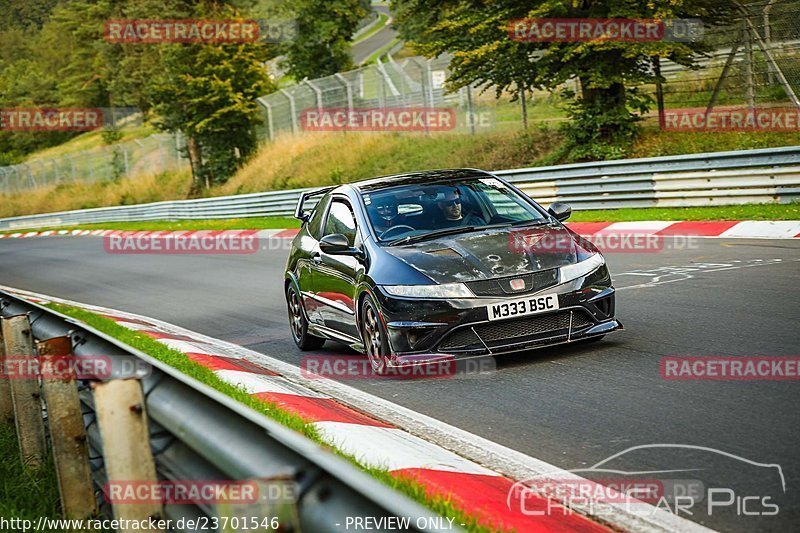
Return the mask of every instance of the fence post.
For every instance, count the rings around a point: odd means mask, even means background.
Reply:
[[[88,456],[87,440],[82,414],[75,373],[72,366],[73,360],[70,336],[54,338],[37,343],[41,366],[42,385],[47,411],[54,460],[64,516],[69,519],[81,519],[94,514],[97,509]]]
[[[523,127],[524,131],[527,131],[528,127],[527,103],[526,98],[526,92],[524,87],[520,87],[520,99],[522,114]]]
[[[296,110],[294,97],[285,89],[281,89],[280,92],[289,100],[292,131],[295,135],[298,131]]]
[[[771,35],[771,30],[770,13],[773,6],[778,0],[769,0],[763,11],[764,36],[765,43],[770,50],[772,46]],[[775,83],[775,72],[774,67],[771,62],[767,62],[768,68],[768,83],[771,85]]]
[[[150,445],[144,397],[139,380],[113,380],[102,383],[97,383],[94,387],[95,410],[103,444],[104,460],[109,483],[134,483],[155,484],[158,480]],[[163,517],[161,502],[112,502],[115,518],[120,520],[141,521],[156,516]],[[130,530],[120,529],[126,533]]]
[[[316,106],[319,111],[321,111],[323,106],[322,103],[322,93],[320,89],[309,80],[306,80],[303,82],[311,88],[315,95]]]
[[[44,424],[38,378],[33,340],[28,315],[17,315],[2,319],[2,328],[6,354],[6,359],[11,358],[17,371],[15,376],[10,376],[9,381],[22,462],[26,465],[38,466],[43,462],[46,452]]]
[[[663,87],[661,72],[660,60],[660,56],[653,56],[653,65],[656,82],[656,94],[658,113],[659,128],[663,131],[666,127],[665,120],[665,111]]]
[[[748,107],[751,112],[754,112],[755,108],[755,94],[753,64],[753,50],[752,41],[753,39],[752,32],[748,31],[745,43],[745,71],[747,87],[746,88]]]
[[[9,381],[5,373],[5,346],[2,333],[2,328],[0,328],[0,424],[14,423],[14,412],[10,386]]]
[[[270,141],[274,140],[273,117],[273,112],[271,104],[266,101],[264,97],[260,97],[256,100],[264,106],[267,112],[267,116],[268,136]]]
[[[473,108],[472,95],[471,86],[469,83],[466,87],[467,113],[470,132],[471,135],[475,135],[475,120]]]
[[[345,89],[346,95],[348,114],[348,118],[353,110],[353,98],[352,89],[348,81],[339,73],[333,74],[343,85]],[[346,132],[348,127],[346,125],[343,131]]]

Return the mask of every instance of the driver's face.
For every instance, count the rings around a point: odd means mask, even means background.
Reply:
[[[378,214],[383,220],[387,221],[391,221],[397,214],[397,205],[391,202],[387,202],[376,206],[376,210]]]
[[[439,206],[443,211],[448,219],[457,219],[461,218],[462,205],[460,197],[454,193],[451,193],[446,195],[445,199],[439,202]]]

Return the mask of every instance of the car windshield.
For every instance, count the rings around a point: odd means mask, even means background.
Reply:
[[[402,185],[373,191],[364,191],[362,195],[370,222],[380,242],[399,244],[432,238],[438,235],[474,231],[491,226],[524,225],[546,222],[547,218],[524,198],[501,181],[492,177],[471,178],[425,184]]]

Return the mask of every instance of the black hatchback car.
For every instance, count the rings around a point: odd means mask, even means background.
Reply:
[[[557,203],[546,210],[507,181],[481,170],[457,169],[420,172],[380,178],[302,194],[295,215],[302,220],[302,228],[293,241],[285,272],[285,290],[292,336],[301,350],[319,349],[327,339],[337,340],[367,354],[376,373],[384,373],[395,366],[432,363],[457,358],[498,354],[575,341],[599,339],[622,326],[615,316],[614,289],[601,252],[561,224],[571,213],[568,205]],[[307,212],[307,204],[316,197],[315,207]]]

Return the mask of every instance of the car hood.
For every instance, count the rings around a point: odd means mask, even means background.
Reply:
[[[574,263],[581,248],[574,238],[572,233],[563,226],[554,224],[529,228],[500,228],[446,236],[413,244],[384,248],[387,252],[438,283],[465,282],[517,275],[555,268]]]

